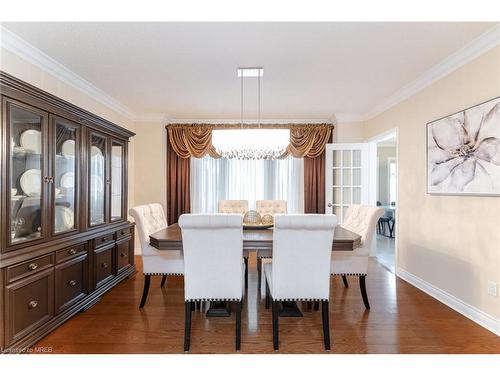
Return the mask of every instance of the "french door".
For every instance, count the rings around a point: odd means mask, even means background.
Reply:
[[[342,223],[348,207],[352,204],[357,204],[376,205],[376,143],[335,143],[337,144],[326,144],[325,187],[325,213],[338,215],[339,223]]]

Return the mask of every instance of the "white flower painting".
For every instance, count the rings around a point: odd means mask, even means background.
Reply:
[[[427,167],[428,193],[435,194],[490,195],[500,195],[500,97],[427,124]]]

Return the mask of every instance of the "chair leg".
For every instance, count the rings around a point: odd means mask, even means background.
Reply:
[[[164,287],[165,284],[167,279],[167,275],[164,275],[162,276],[161,287]]]
[[[322,316],[323,330],[324,342],[325,350],[330,350],[330,343],[329,322],[329,302],[327,301],[322,301]]]
[[[342,280],[345,288],[348,288],[349,287],[348,282],[346,275],[342,275]]]
[[[184,351],[189,351],[190,345],[190,341],[191,321],[191,315],[193,302],[185,302],[185,325],[184,344]]]
[[[245,289],[249,288],[248,287],[248,257],[245,257],[244,259],[245,269],[244,273],[245,283]]]
[[[260,292],[261,288],[261,284],[262,268],[262,258],[257,258],[257,263],[258,281],[258,289]]]
[[[143,293],[140,304],[139,308],[143,308],[146,302],[149,290],[150,285],[151,275],[144,275],[145,277],[144,282]]]
[[[243,302],[239,301],[236,304],[236,341],[235,345],[236,347],[236,351],[239,351],[241,346],[241,311],[242,303]]]
[[[272,303],[272,311],[273,331],[273,344],[274,350],[279,350],[279,302],[273,300]]]
[[[314,301],[314,310],[317,311],[319,310],[319,301]]]
[[[270,301],[270,292],[268,283],[266,278],[266,287],[265,304],[265,308],[268,309],[269,309]]]
[[[366,309],[370,309],[366,288],[366,283],[365,281],[366,275],[362,275],[360,276],[359,277],[360,288],[361,292],[363,301]]]

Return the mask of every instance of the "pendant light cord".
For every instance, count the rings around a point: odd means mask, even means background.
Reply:
[[[241,84],[240,101],[240,125],[243,130],[243,69],[241,72]]]

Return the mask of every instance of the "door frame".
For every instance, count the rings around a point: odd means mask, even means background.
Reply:
[[[400,214],[399,203],[400,170],[399,139],[399,132],[398,127],[394,127],[387,130],[372,137],[367,139],[366,142],[371,142],[375,143],[375,144],[394,137],[395,135],[396,141],[396,173],[397,177],[396,181],[396,196],[397,208],[395,211],[395,216],[396,220],[395,227],[395,232],[394,257],[394,272],[395,276],[398,276],[399,254],[399,218]],[[378,179],[378,172],[377,177]]]

